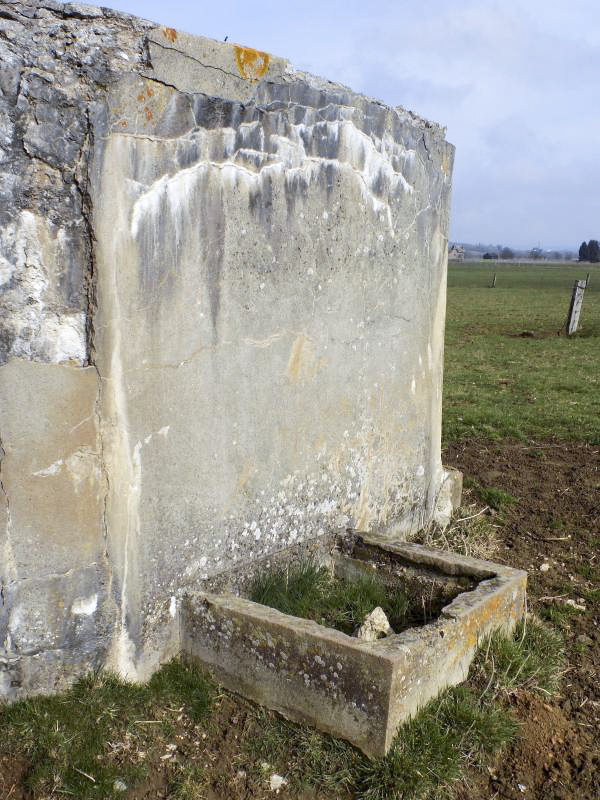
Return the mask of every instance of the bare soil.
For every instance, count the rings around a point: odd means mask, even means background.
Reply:
[[[568,664],[559,696],[543,699],[522,691],[508,698],[522,724],[521,736],[498,760],[488,775],[479,777],[462,793],[461,800],[500,798],[540,800],[599,800],[600,788],[600,446],[547,441],[528,445],[517,441],[487,442],[473,440],[450,446],[444,454],[445,463],[457,467],[484,487],[500,488],[518,500],[497,515],[500,550],[495,560],[529,571],[528,590],[530,609],[542,617],[558,613],[566,645]],[[568,599],[583,607],[583,612],[564,604]]]

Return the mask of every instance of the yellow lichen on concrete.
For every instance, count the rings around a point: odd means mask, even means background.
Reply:
[[[241,76],[246,79],[252,81],[256,81],[265,76],[269,68],[270,58],[269,54],[246,47],[235,46],[235,53],[236,63]]]

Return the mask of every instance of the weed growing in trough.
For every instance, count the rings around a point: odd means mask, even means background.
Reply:
[[[291,615],[309,619],[350,634],[361,624],[366,616],[378,606],[384,610],[393,628],[402,626],[406,620],[410,607],[410,600],[403,592],[386,587],[376,575],[356,577],[352,580],[339,580],[332,576],[328,568],[309,561],[287,567],[277,568],[257,576],[250,588],[249,599]]]

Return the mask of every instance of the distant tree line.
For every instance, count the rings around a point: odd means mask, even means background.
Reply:
[[[566,261],[571,261],[577,258],[577,251],[563,251],[543,249],[539,246],[528,249],[519,249],[501,245],[459,243],[449,243],[449,258],[456,260],[474,260],[483,259],[487,261]]]
[[[579,249],[579,256],[578,260],[581,262],[587,262],[596,263],[600,262],[600,246],[598,240],[591,240],[588,242],[583,241]]]

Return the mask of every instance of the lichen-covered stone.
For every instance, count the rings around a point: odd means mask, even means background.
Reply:
[[[287,615],[258,604],[226,594],[191,593],[184,598],[180,617],[182,654],[205,665],[224,685],[297,721],[307,722],[332,735],[346,738],[371,757],[381,757],[388,751],[400,725],[442,690],[465,680],[480,640],[496,629],[509,634],[525,613],[526,572],[504,566],[400,542],[372,540],[416,568],[436,568],[441,575],[465,575],[480,581],[473,591],[463,592],[444,608],[438,620],[378,639],[362,640],[312,622]]]

